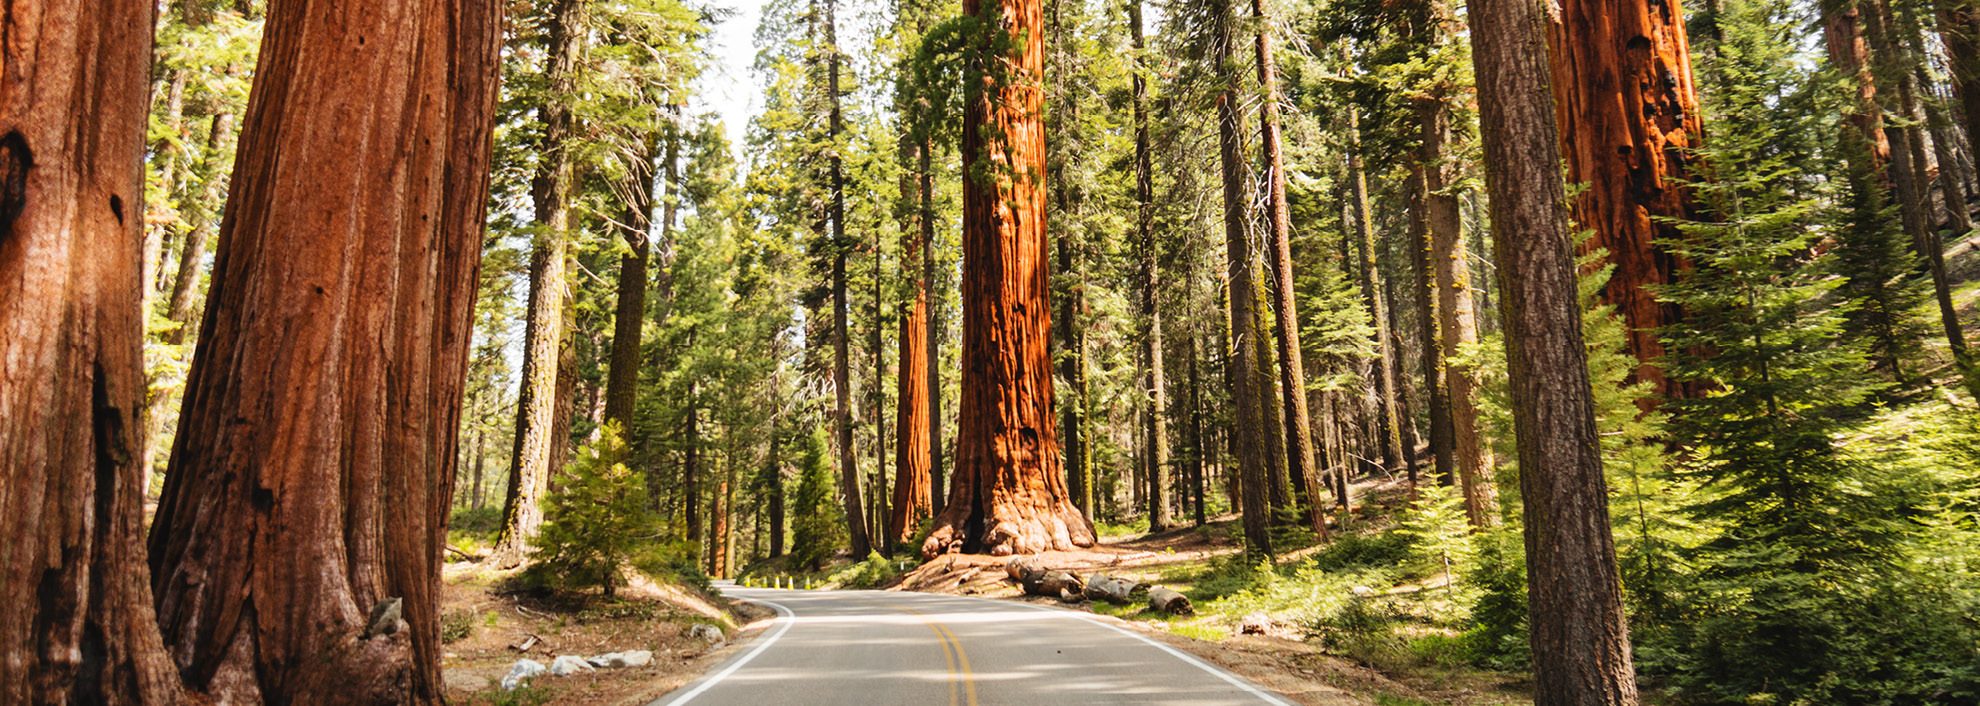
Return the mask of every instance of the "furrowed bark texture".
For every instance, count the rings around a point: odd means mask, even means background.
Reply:
[[[1052,392],[1048,266],[1045,243],[1045,140],[1043,116],[1043,8],[1040,0],[964,0],[964,14],[985,20],[984,32],[972,46],[962,137],[964,168],[963,376],[956,464],[949,501],[921,551],[925,558],[956,550],[1004,555],[1091,546],[1096,541],[1091,525],[1070,500],[1062,475]]]
[[[1499,282],[1523,498],[1536,704],[1540,706],[1629,706],[1637,698],[1612,537],[1576,285],[1576,273],[1565,194],[1559,170],[1561,144],[1552,110],[1544,29],[1548,18],[1542,0],[1469,0],[1487,183]]]
[[[1647,0],[1563,0],[1546,33],[1551,44],[1555,113],[1569,181],[1587,185],[1573,200],[1574,222],[1595,232],[1581,247],[1604,249],[1616,268],[1601,292],[1629,327],[1628,349],[1640,362],[1631,379],[1651,381],[1665,397],[1685,397],[1692,391],[1667,379],[1655,361],[1664,353],[1657,330],[1680,320],[1681,313],[1675,305],[1659,302],[1649,287],[1674,281],[1686,264],[1655,242],[1676,235],[1675,226],[1658,219],[1689,216],[1687,151],[1699,145],[1701,124],[1683,21],[1678,3]]]
[[[931,503],[930,449],[930,351],[927,340],[929,331],[927,279],[922,268],[922,251],[929,246],[923,229],[918,227],[919,213],[911,208],[902,208],[911,217],[903,218],[901,268],[909,289],[908,299],[900,303],[899,369],[897,375],[896,471],[891,510],[887,524],[888,544],[898,544],[910,540],[921,522],[929,516]],[[920,147],[904,135],[902,141],[902,152],[916,152]],[[919,181],[915,174],[903,174],[902,182]],[[903,194],[912,194],[911,184],[903,183]],[[904,155],[903,162],[916,163],[911,155]]]
[[[1262,94],[1259,112],[1261,142],[1267,174],[1267,217],[1275,285],[1274,290],[1280,399],[1282,407],[1288,477],[1305,493],[1309,526],[1323,541],[1328,537],[1322,490],[1315,459],[1300,342],[1290,237],[1291,228],[1281,134],[1276,64],[1273,53],[1272,14],[1269,0],[1252,0],[1256,68]]]
[[[0,591],[13,598],[0,614],[0,703],[172,703],[183,694],[156,627],[142,554],[142,411],[146,385],[141,358],[143,164],[153,5],[139,0],[50,0],[8,5],[5,42],[0,42],[0,421]]]
[[[545,128],[541,148],[545,156],[531,185],[539,231],[530,259],[524,351],[521,368],[514,447],[504,510],[504,525],[490,559],[499,567],[515,567],[525,560],[542,519],[541,501],[554,468],[560,468],[564,457],[555,453],[560,444],[556,437],[560,358],[564,337],[567,288],[567,245],[571,228],[572,161],[563,146],[573,122],[567,100],[546,100],[540,111]],[[576,31],[583,0],[556,0],[550,19],[546,79],[554,97],[571,93],[578,50]]]
[[[440,702],[439,571],[457,457],[457,437],[486,202],[502,6],[489,0],[425,0],[420,2],[272,3],[216,259],[214,283],[188,382],[185,408],[150,541],[153,589],[165,643],[189,686],[238,701]],[[390,599],[402,599],[402,621],[371,614]]]
[[[1491,525],[1495,494],[1491,479],[1493,458],[1479,430],[1478,394],[1482,384],[1477,370],[1460,351],[1477,343],[1476,315],[1471,290],[1471,277],[1456,193],[1452,192],[1455,179],[1449,154],[1454,138],[1447,99],[1440,95],[1417,103],[1423,138],[1421,146],[1426,190],[1429,271],[1436,299],[1438,348],[1442,353],[1443,399],[1449,415],[1449,443],[1469,522],[1475,529]],[[1447,8],[1441,3],[1431,4],[1440,29],[1450,27]],[[1440,31],[1440,36],[1454,36],[1454,32]]]
[[[633,174],[621,228],[629,250],[621,257],[616,289],[613,335],[605,394],[604,420],[619,423],[621,432],[630,440],[639,377],[640,347],[644,324],[648,281],[647,270],[650,248],[649,236],[654,178],[651,156],[657,152],[660,136],[656,134],[647,142],[638,162],[646,169]]]

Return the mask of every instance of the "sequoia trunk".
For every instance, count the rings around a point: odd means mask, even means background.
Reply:
[[[1552,47],[1552,74],[1556,119],[1569,181],[1586,185],[1572,200],[1575,223],[1594,232],[1583,250],[1603,249],[1616,268],[1601,292],[1628,327],[1627,346],[1640,363],[1630,379],[1651,381],[1665,397],[1685,397],[1689,392],[1666,378],[1656,362],[1664,354],[1658,330],[1680,320],[1678,307],[1658,301],[1653,288],[1673,281],[1685,265],[1658,242],[1676,236],[1676,226],[1664,220],[1689,216],[1688,153],[1699,145],[1701,126],[1685,28],[1678,3],[1649,0],[1563,0],[1546,32]]]
[[[1070,549],[1095,543],[1093,527],[1071,502],[1063,480],[1053,405],[1045,220],[1045,140],[1043,116],[1043,9],[1040,0],[964,0],[964,14],[985,22],[968,52],[963,138],[964,235],[962,389],[955,472],[949,501],[921,551],[925,558],[957,550],[998,555]]]
[[[219,246],[212,289],[188,383],[186,401],[150,543],[153,588],[162,635],[188,685],[239,701],[291,702],[336,697],[351,702],[440,702],[439,572],[458,453],[456,448],[487,194],[502,5],[486,0],[427,0],[422,2],[274,3],[269,14]]]
[[[896,469],[891,511],[887,527],[887,543],[892,546],[909,540],[930,512],[931,497],[930,476],[930,350],[928,346],[928,288],[922,264],[922,250],[929,246],[923,229],[918,226],[918,211],[904,207],[901,212],[916,215],[902,224],[900,265],[908,287],[907,300],[901,302],[898,384]],[[904,135],[902,139],[903,152],[914,152],[920,147]],[[903,174],[903,182],[918,181],[918,175]],[[904,154],[903,163],[915,164],[919,161]],[[903,195],[912,195],[911,188],[903,188]]]
[[[137,0],[49,0],[11,8],[0,49],[0,235],[0,402],[0,554],[0,589],[13,598],[0,613],[0,703],[170,703],[180,696],[179,681],[159,637],[139,546],[142,539],[142,407],[146,385],[142,362],[143,156],[152,32],[152,3]]]

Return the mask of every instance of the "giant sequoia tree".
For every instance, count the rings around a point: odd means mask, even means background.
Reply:
[[[0,590],[14,599],[0,613],[0,703],[169,702],[180,689],[159,639],[140,552],[142,457],[138,454],[145,381],[140,360],[142,169],[152,3],[142,0],[59,0],[8,6],[7,39],[0,47],[0,244],[0,420]]]
[[[955,550],[1003,555],[1090,546],[1095,540],[1093,528],[1071,501],[1064,482],[1053,407],[1048,270],[1045,243],[1045,140],[1043,114],[1044,17],[1041,0],[965,0],[964,14],[980,22],[969,48],[962,140],[964,215],[962,394],[956,464],[949,500],[920,552],[927,558]]]
[[[239,701],[295,702],[333,693],[354,702],[437,702],[440,697],[438,622],[439,565],[455,467],[458,423],[487,190],[501,6],[482,0],[430,0],[425,2],[273,3],[218,252],[213,286],[150,546],[158,625],[187,686]],[[402,604],[403,625],[377,607]]]
[[[277,2],[270,10],[261,70],[245,129],[240,165],[221,236],[220,260],[168,482],[152,532],[150,587],[138,557],[139,512],[139,180],[150,4],[38,3],[12,9],[0,106],[0,322],[8,385],[0,390],[0,446],[9,462],[0,496],[10,540],[0,586],[38,599],[5,614],[0,700],[11,702],[170,703],[192,691],[225,701],[288,701],[335,692],[353,701],[438,702],[437,564],[449,492],[487,177],[501,8],[485,1],[435,1],[336,8]],[[372,606],[402,600],[404,621],[366,619]]]
[[[1644,0],[1564,0],[1549,28],[1555,112],[1569,180],[1587,186],[1574,197],[1574,221],[1594,234],[1582,247],[1606,251],[1616,269],[1601,293],[1629,326],[1628,348],[1641,361],[1635,378],[1654,382],[1665,396],[1684,396],[1683,387],[1669,381],[1655,362],[1664,353],[1657,330],[1679,320],[1678,306],[1657,300],[1651,289],[1674,280],[1684,263],[1658,244],[1677,235],[1667,219],[1682,218],[1689,214],[1687,151],[1697,146],[1701,131],[1686,34],[1679,3]]]

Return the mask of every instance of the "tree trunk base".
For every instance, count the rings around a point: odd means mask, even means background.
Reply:
[[[1024,508],[1012,503],[1001,503],[991,507],[987,517],[973,518],[969,516],[972,509],[968,503],[951,503],[936,519],[933,530],[921,548],[922,557],[927,560],[946,553],[974,553],[1002,556],[1039,553],[1047,551],[1070,551],[1096,544],[1096,535],[1082,514],[1068,501],[1061,500],[1051,508]],[[968,529],[973,522],[987,527],[979,536],[972,536]]]

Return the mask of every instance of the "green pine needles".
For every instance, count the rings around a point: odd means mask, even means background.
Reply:
[[[580,450],[557,489],[546,500],[545,521],[537,538],[529,573],[542,584],[564,588],[598,588],[609,598],[625,582],[624,571],[641,549],[657,540],[659,531],[657,517],[648,509],[644,479],[626,466],[627,449],[620,430],[614,422],[601,427],[598,440]]]

